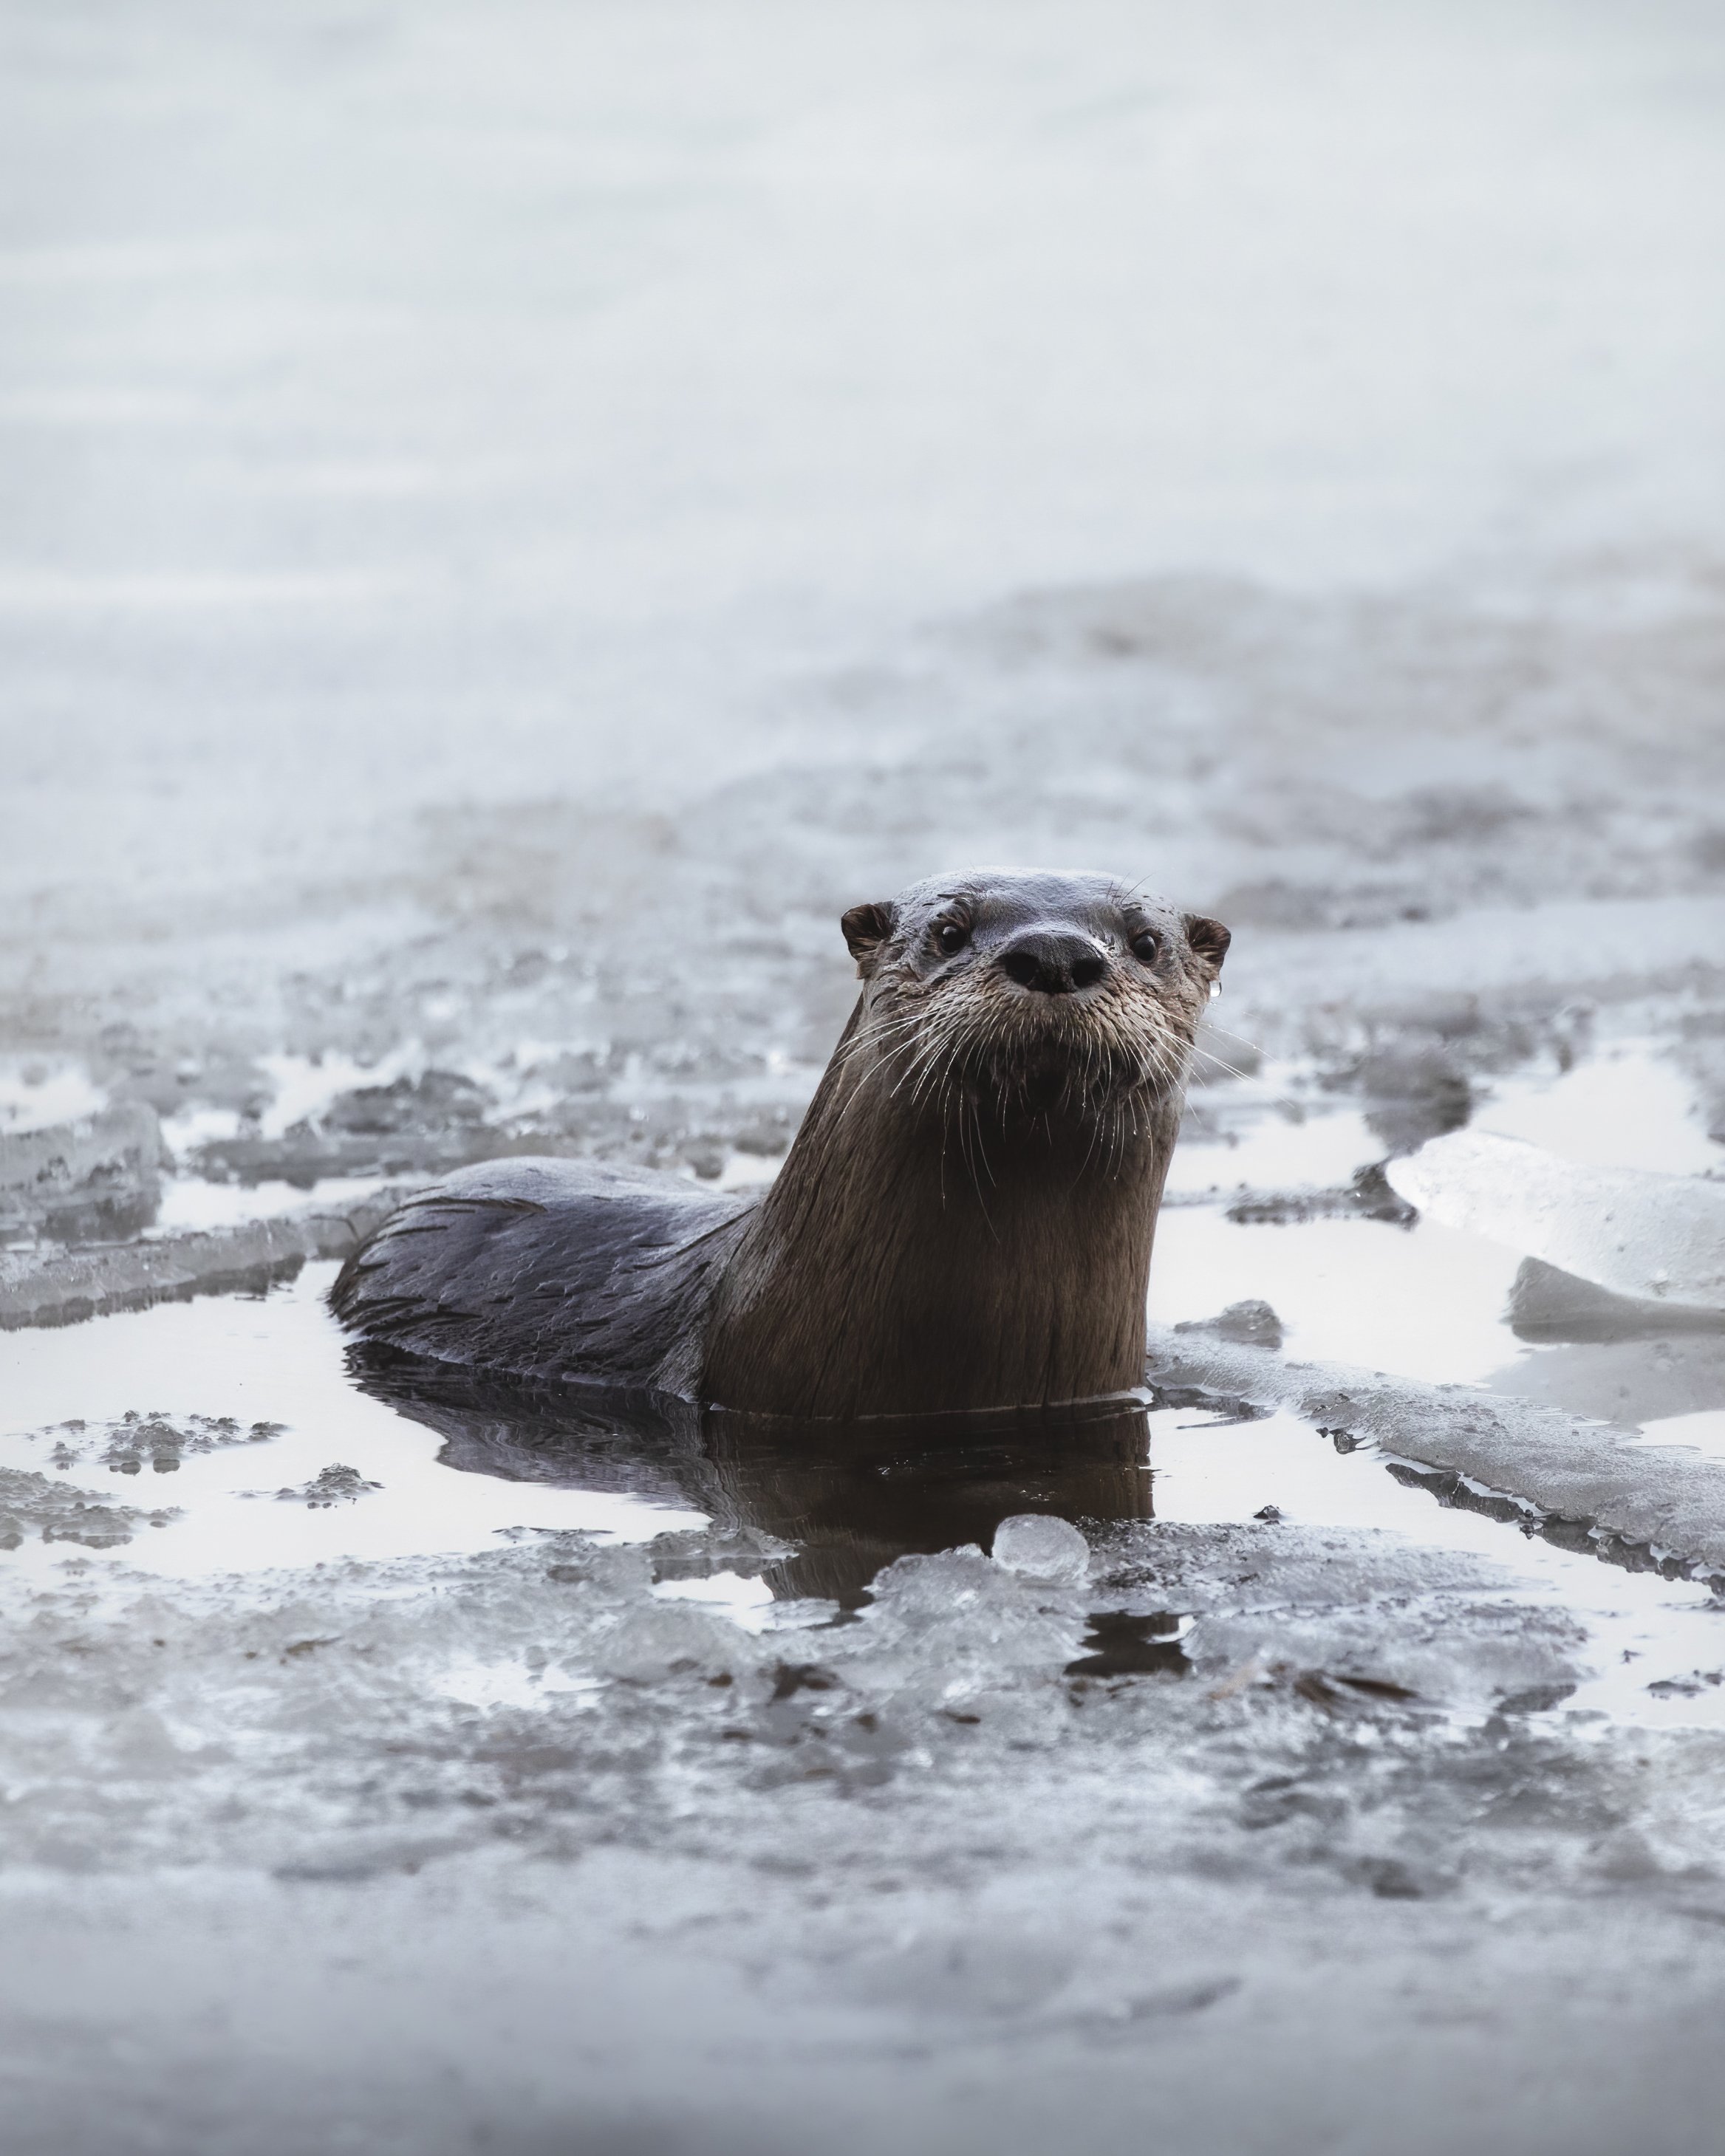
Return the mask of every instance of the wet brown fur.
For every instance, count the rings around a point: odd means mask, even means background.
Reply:
[[[1226,931],[1097,878],[1012,878],[986,871],[949,885],[921,886],[891,906],[854,908],[845,925],[865,985],[778,1180],[750,1223],[714,1298],[700,1389],[704,1398],[736,1409],[837,1418],[1014,1405],[1040,1406],[1124,1392],[1143,1382],[1146,1291],[1154,1229],[1195,1032],[1227,944]],[[1026,994],[976,945],[952,964],[930,963],[930,928],[955,911],[976,922],[980,942],[1000,890],[1058,926],[1072,908],[1110,960],[1106,978],[1086,996]],[[1127,942],[1134,921],[1154,926],[1162,943],[1154,967],[1135,961]]]

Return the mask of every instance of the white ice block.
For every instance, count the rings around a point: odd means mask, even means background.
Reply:
[[[1389,1163],[1385,1173],[1394,1188],[1432,1219],[1511,1247],[1622,1295],[1702,1308],[1725,1308],[1725,1181],[1577,1164],[1521,1139],[1465,1129],[1429,1142],[1414,1155]]]

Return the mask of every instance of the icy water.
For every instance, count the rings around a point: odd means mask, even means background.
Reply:
[[[971,2148],[1009,2050],[1083,2112],[1125,2121],[1170,2051],[1317,2041],[1338,2004],[1370,2023],[1359,1956],[1426,2013],[1454,1961],[1532,1990],[1509,2014],[1543,2042],[1583,2041],[1592,2004],[1538,2021],[1539,1997],[1574,1984],[1573,1908],[1681,2023],[1725,1916],[1715,1865],[1725,1710],[1725,1614],[1711,1584],[1645,1550],[1633,1569],[1484,1483],[1463,1487],[1385,1444],[1200,1389],[1156,1390],[1107,1413],[825,1436],[644,1401],[538,1391],[349,1349],[324,1306],[334,1264],[314,1261],[260,1295],[213,1295],[5,1337],[5,1751],[9,2042],[20,2098],[62,2119],[111,2027],[177,2062],[172,2087],[123,2051],[94,2075],[128,2145],[461,2147],[639,2147],[644,2035],[674,1999],[725,2107],[786,2148],[783,2104],[908,2076],[951,2148]],[[1322,1216],[1382,1141],[1292,1067],[1215,1092],[1179,1158],[1152,1296],[1164,1326],[1250,1297],[1276,1302],[1288,1355],[1503,1389],[1584,1348],[1518,1340],[1505,1314],[1517,1255],[1416,1219]],[[1634,1038],[1559,1070],[1529,1065],[1477,1102],[1479,1122],[1598,1158],[1600,1101],[1640,1111],[1605,1165],[1712,1166],[1694,1085]],[[1705,1412],[1642,1424],[1642,1441],[1705,1444]],[[725,2054],[777,2053],[767,2108]],[[64,1881],[99,1882],[103,1913],[67,1929]],[[1222,2146],[1272,2147],[1236,2112]],[[1312,1968],[1324,1972],[1321,2022],[1301,2020]],[[316,2056],[318,2097],[285,2078]],[[1629,1343],[1651,1370],[1672,1342]],[[1029,2146],[1002,2112],[989,2140]]]
[[[633,1398],[529,1388],[352,1348],[326,1308],[335,1262],[312,1259],[269,1286],[7,1333],[0,1345],[0,1589],[8,1927],[23,1948],[5,1981],[12,2074],[52,2146],[76,2084],[134,2113],[119,2146],[485,2148],[503,2116],[517,2146],[636,2147],[648,2029],[670,1986],[726,2108],[782,2136],[785,2093],[911,2084],[953,2149],[979,2147],[971,2107],[1009,2047],[1094,2120],[1130,2116],[1143,2071],[1201,2025],[1208,2048],[1335,2041],[1301,2018],[1310,1970],[1369,2020],[1358,1958],[1425,2012],[1456,1956],[1560,2046],[1592,2025],[1571,2000],[1574,1926],[1614,1926],[1609,1971],[1630,1965],[1680,2027],[1725,1916],[1716,1866],[1725,1724],[1725,1573],[1676,1522],[1666,1543],[1590,1527],[1585,1464],[1569,1511],[1531,1502],[1517,1480],[1434,1468],[1426,1424],[1470,1394],[1606,1414],[1650,1458],[1719,1460],[1725,1371],[1717,1332],[1600,1340],[1522,1337],[1512,1317],[1521,1253],[1415,1215],[1381,1177],[1386,1110],[1337,1091],[1312,1060],[1263,1061],[1199,1090],[1171,1178],[1152,1286],[1158,1342],[1202,1358],[1219,1312],[1246,1302],[1295,1370],[1362,1366],[1410,1389],[1376,1437],[1210,1385],[1156,1385],[1106,1411],[822,1434]],[[1584,1165],[1708,1174],[1706,1081],[1658,1037],[1625,1031],[1471,1082],[1471,1122]],[[262,1113],[180,1111],[177,1150],[289,1144],[316,1167],[354,1134],[372,1148],[423,1142],[418,1083],[333,1058],[328,1070],[283,1060]],[[187,1165],[157,1177],[136,1244],[74,1249],[94,1261],[365,1199],[380,1175],[208,1179]],[[107,1113],[89,1077],[34,1069],[13,1085],[13,1126],[28,1142],[49,1108]],[[770,1180],[778,1154],[746,1131],[702,1165],[732,1185]],[[765,2111],[725,2055],[791,2045]],[[175,2070],[91,2066],[119,2030]],[[68,1884],[85,1879],[102,1901],[68,1929]],[[428,2117],[453,2056],[469,2094]],[[285,2078],[314,2055],[327,2076],[316,2100]],[[476,1958],[501,2009],[470,1999]],[[989,2140],[1029,2146],[1003,2114]],[[24,1234],[13,1262],[53,1253]]]
[[[9,1337],[4,1353],[8,1424],[0,1464],[82,1491],[94,1472],[109,1498],[69,1532],[57,1494],[44,1498],[43,1539],[15,1537],[10,1571],[41,1578],[65,1558],[55,1540],[111,1551],[111,1566],[185,1578],[332,1561],[481,1552],[501,1535],[569,1531],[635,1541],[709,1523],[716,1509],[712,1440],[673,1403],[641,1410],[610,1402],[588,1436],[546,1400],[509,1398],[461,1399],[459,1376],[429,1371],[421,1387],[354,1359],[324,1304],[336,1265],[311,1263],[290,1281],[257,1296],[208,1296]],[[1713,1338],[1529,1346],[1511,1323],[1517,1250],[1420,1218],[1308,1218],[1373,1163],[1382,1144],[1359,1112],[1317,1096],[1297,1070],[1271,1069],[1218,1090],[1194,1118],[1172,1171],[1152,1291],[1152,1318],[1187,1329],[1243,1301],[1267,1302],[1289,1355],[1551,1399],[1580,1392],[1646,1441],[1725,1457],[1725,1356]],[[1182,1421],[1179,1409],[1151,1407],[1100,1440],[1110,1473],[1076,1425],[970,1443],[961,1430],[834,1445],[803,1431],[787,1445],[724,1417],[721,1446],[757,1502],[744,1525],[797,1541],[797,1463],[838,1478],[822,1506],[825,1532],[847,1533],[846,1507],[874,1505],[886,1477],[904,1519],[864,1535],[844,1584],[847,1606],[861,1600],[875,1569],[901,1551],[980,1543],[1016,1508],[1095,1519],[1248,1520],[1266,1506],[1301,1524],[1378,1527],[1507,1555],[1505,1533],[1451,1508],[1440,1522],[1384,1470],[1378,1446],[1354,1447],[1345,1466],[1322,1438],[1288,1444],[1291,1419]],[[1577,1163],[1706,1174],[1721,1160],[1692,1092],[1671,1066],[1633,1040],[1560,1072],[1527,1070],[1499,1084],[1473,1111],[1474,1127],[1533,1140]],[[248,1188],[181,1176],[167,1183],[146,1239],[351,1200],[376,1187],[364,1179]],[[1543,1552],[1543,1584],[1580,1610],[1603,1609],[1595,1567]],[[264,1128],[283,1128],[315,1099],[305,1079],[288,1070]],[[773,1160],[736,1154],[721,1182],[770,1179]],[[374,1075],[352,1067],[328,1075],[321,1099]],[[968,1512],[952,1493],[978,1485]]]
[[[1248,1416],[1201,1396],[1076,1421],[1043,1417],[968,1431],[959,1423],[829,1436],[697,1416],[598,1395],[586,1415],[576,1403],[426,1366],[357,1366],[324,1304],[335,1266],[315,1265],[260,1298],[213,1297],[13,1340],[4,1354],[8,1413],[26,1419],[0,1443],[0,1466],[48,1477],[39,1539],[18,1537],[5,1562],[11,1579],[50,1583],[69,1566],[90,1593],[105,1573],[110,1593],[140,1572],[180,1581],[354,1561],[479,1553],[527,1536],[574,1532],[606,1542],[644,1543],[713,1526],[744,1533],[745,1574],[722,1563],[653,1590],[711,1602],[752,1628],[778,1599],[832,1599],[834,1615],[865,1603],[880,1570],[904,1553],[992,1543],[1001,1522],[1036,1513],[1065,1521],[1219,1523],[1275,1518],[1296,1527],[1382,1530],[1404,1542],[1495,1558],[1518,1574],[1529,1604],[1556,1604],[1587,1626],[1597,1675],[1581,1697],[1615,1716],[1661,1723],[1725,1721],[1725,1693],[1682,1686],[1698,1663],[1725,1655],[1725,1632],[1712,1584],[1613,1573],[1594,1555],[1529,1538],[1525,1524],[1458,1507],[1427,1476],[1371,1444],[1342,1448],[1286,1412]],[[1647,1424],[1647,1441],[1707,1445],[1715,1413]],[[178,1399],[195,1371],[198,1409],[122,1404]]]
[[[0,2105],[8,2156],[681,2156],[1162,2151],[1168,2156],[1676,2156],[1717,2139],[1725,1988],[1725,1334],[1559,1311],[1517,1248],[1408,1213],[1397,1166],[1458,1131],[1529,1140],[1578,1166],[1717,1178],[1725,1126],[1725,494],[1721,494],[1725,49],[1712,7],[1380,0],[582,3],[18,0],[0,21]],[[552,1400],[350,1363],[320,1298],[357,1229],[405,1184],[499,1152],[598,1153],[745,1189],[773,1177],[855,992],[836,917],[944,865],[993,859],[1140,876],[1235,932],[1159,1231],[1147,1396],[1098,1419],[821,1448],[653,1404]]]

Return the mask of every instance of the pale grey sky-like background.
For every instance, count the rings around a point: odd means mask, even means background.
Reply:
[[[14,5],[3,24],[0,610],[5,626],[8,887],[108,877],[79,850],[187,848],[218,878],[418,802],[608,786],[670,794],[768,754],[786,677],[865,660],[904,628],[1037,588],[1197,570],[1317,590],[1445,578],[1486,597],[1556,558],[1609,552],[1638,574],[1724,547],[1725,28],[1709,5],[1227,0],[1199,9],[1141,0],[696,4],[96,5]]]

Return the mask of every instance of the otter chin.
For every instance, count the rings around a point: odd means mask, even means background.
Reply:
[[[982,869],[916,884],[892,901],[853,906],[841,922],[862,992],[774,1185],[754,1204],[661,1176],[588,1162],[510,1159],[461,1171],[409,1200],[345,1266],[331,1298],[343,1322],[369,1338],[422,1355],[523,1375],[657,1390],[733,1410],[837,1419],[1063,1404],[1128,1392],[1143,1383],[1147,1281],[1154,1229],[1197,1028],[1229,947],[1228,930],[1102,875]]]

